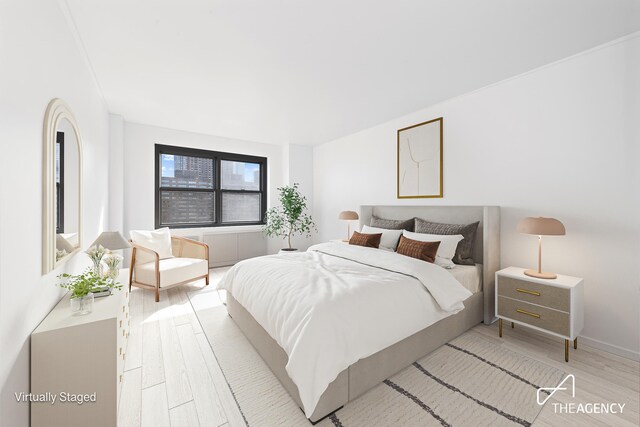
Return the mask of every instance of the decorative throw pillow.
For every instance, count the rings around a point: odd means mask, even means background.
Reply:
[[[160,259],[173,258],[172,252],[171,237],[169,228],[165,227],[154,231],[134,230],[130,231],[130,235],[133,242],[148,249],[150,249],[158,253]]]
[[[392,251],[395,251],[398,244],[400,238],[404,230],[395,230],[385,229],[363,225],[361,233],[366,234],[382,233],[379,248],[384,249],[388,249]]]
[[[430,263],[434,263],[440,242],[439,241],[433,242],[422,242],[414,240],[401,236],[397,249],[397,253],[403,255],[422,260]]]
[[[367,247],[378,248],[380,244],[381,236],[382,238],[382,233],[370,234],[364,234],[354,231],[352,236],[349,241],[349,245],[355,245]]]
[[[452,259],[455,255],[456,249],[459,243],[463,239],[463,235],[441,235],[407,232],[409,231],[403,231],[403,236],[410,239],[422,242],[440,242],[435,259],[435,264],[448,269],[454,268],[455,265]]]
[[[455,255],[452,260],[455,264],[466,265],[474,265],[473,252],[476,233],[479,223],[478,221],[470,224],[446,224],[427,221],[419,218],[415,218],[415,232],[420,233],[426,233],[440,235],[454,235],[461,234],[464,238],[458,244]]]
[[[413,218],[408,220],[399,220],[385,219],[374,216],[373,215],[370,221],[370,226],[375,227],[386,229],[414,231],[414,226],[415,222]]]

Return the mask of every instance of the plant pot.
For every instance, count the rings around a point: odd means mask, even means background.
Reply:
[[[82,297],[72,298],[70,300],[71,311],[76,315],[85,315],[91,313],[93,308],[94,298],[93,292]]]
[[[278,254],[286,254],[298,252],[299,250],[295,248],[284,248],[280,250]]]

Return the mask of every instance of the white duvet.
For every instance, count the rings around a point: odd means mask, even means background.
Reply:
[[[464,308],[463,301],[472,294],[442,267],[391,252],[339,243],[323,243],[312,247],[306,252],[260,257],[239,262],[226,273],[218,287],[227,290],[283,348],[288,356],[287,372],[298,388],[306,416],[311,417],[322,394],[339,373],[355,362],[379,351]]]

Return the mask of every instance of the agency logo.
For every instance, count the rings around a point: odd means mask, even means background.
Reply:
[[[575,398],[575,377],[573,374],[569,374],[555,387],[542,387],[537,390],[537,401],[538,405],[544,405],[557,391],[562,390],[567,390],[565,383],[570,381],[571,385],[571,394],[572,398]],[[549,394],[541,401],[541,396],[543,392],[547,392]]]
[[[566,403],[553,402],[554,413],[562,414],[575,414],[579,413],[590,414],[622,414],[627,403],[607,403],[603,402],[573,403],[575,402]],[[537,403],[542,406],[558,391],[571,390],[571,398],[575,398],[575,375],[569,374],[555,387],[542,387],[537,390]]]

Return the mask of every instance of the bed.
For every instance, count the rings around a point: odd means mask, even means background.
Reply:
[[[499,265],[499,207],[486,206],[360,206],[360,224],[368,224],[372,216],[399,220],[418,217],[437,222],[460,224],[479,221],[474,250],[475,266],[456,266],[452,271],[395,254],[368,248],[357,249],[340,243],[316,245],[308,254],[253,259],[253,274],[246,263],[232,269],[223,286],[227,291],[227,311],[310,421],[316,423],[410,364],[481,322],[494,322],[494,277]],[[316,317],[315,323],[304,323],[310,314]],[[393,305],[395,294],[401,303]],[[295,280],[301,288],[290,286]],[[386,299],[392,303],[380,305]],[[327,300],[334,304],[327,308]]]

